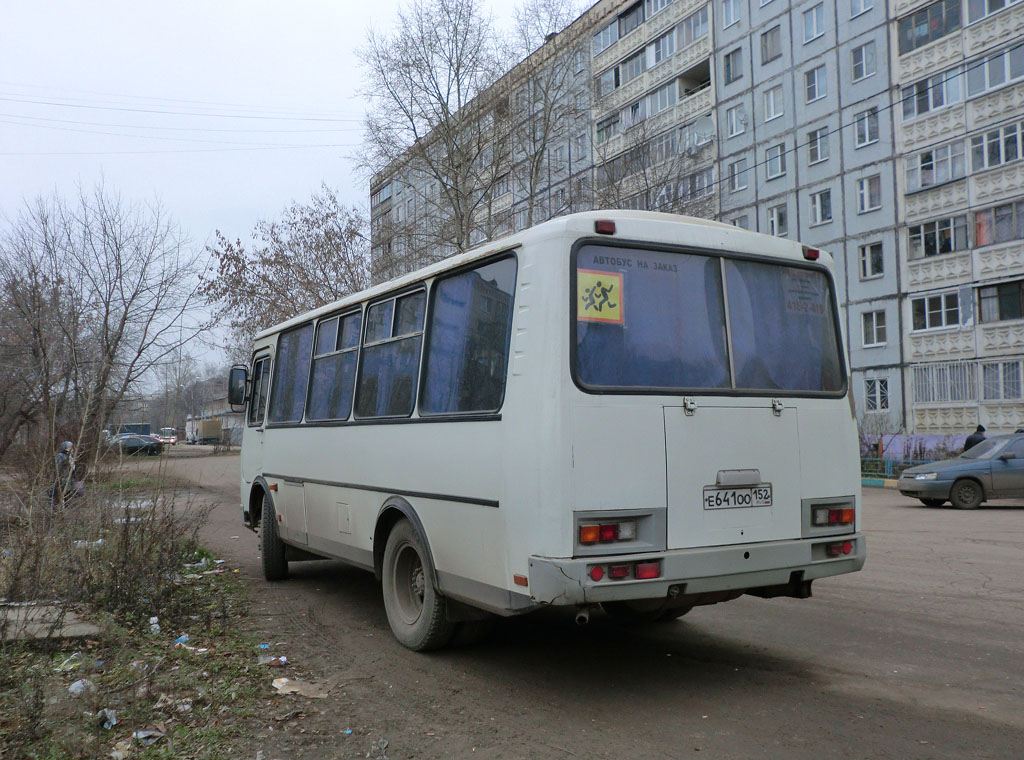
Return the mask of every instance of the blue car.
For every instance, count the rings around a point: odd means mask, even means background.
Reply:
[[[903,495],[919,499],[926,506],[937,507],[948,501],[956,508],[973,509],[988,499],[1024,497],[1024,435],[1014,434],[988,438],[955,458],[912,467],[902,472],[898,488]]]

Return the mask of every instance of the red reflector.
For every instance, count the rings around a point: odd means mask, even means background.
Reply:
[[[616,230],[615,222],[610,220],[599,220],[595,222],[595,231],[599,234],[609,234],[607,235],[615,234]]]
[[[806,259],[813,261],[818,260],[820,253],[819,249],[807,247],[805,246],[803,249],[803,254]]]
[[[650,562],[648,563],[637,563],[635,566],[635,577],[638,579],[650,579],[660,577],[660,566],[658,562]]]
[[[600,581],[604,575],[604,571],[602,567],[598,565],[592,567],[589,574],[592,580],[596,581]]]
[[[848,554],[852,552],[853,545],[851,541],[845,541],[842,546],[842,550],[843,554]]]
[[[609,577],[613,579],[620,579],[629,577],[630,573],[630,566],[628,565],[611,565],[609,568]]]
[[[600,541],[613,541],[618,539],[619,528],[618,524],[602,524],[600,527]]]
[[[522,586],[528,586],[528,581],[527,576],[515,574],[514,577],[514,584]]]

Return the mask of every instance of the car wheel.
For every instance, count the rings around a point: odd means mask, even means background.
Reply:
[[[984,496],[981,487],[977,482],[972,480],[963,479],[955,482],[951,491],[950,500],[953,506],[962,509],[973,509],[978,507],[983,500]]]
[[[921,498],[920,500],[925,506],[930,507],[939,507],[943,505],[946,501],[945,499],[929,498]]]
[[[264,494],[262,501],[260,528],[261,532],[262,566],[264,576],[267,581],[285,580],[288,576],[288,563],[285,557],[285,546],[279,536],[277,516],[272,502]]]
[[[382,562],[382,586],[384,605],[391,629],[400,643],[416,652],[437,649],[447,644],[455,631],[455,625],[447,619],[444,600],[432,586],[433,569],[424,539],[408,520],[403,519],[396,523],[388,537]]]

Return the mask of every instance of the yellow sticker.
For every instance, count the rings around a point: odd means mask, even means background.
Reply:
[[[623,273],[578,269],[577,274],[577,320],[584,321],[624,324],[623,283]]]

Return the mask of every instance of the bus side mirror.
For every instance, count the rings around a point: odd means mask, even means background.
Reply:
[[[228,402],[232,407],[232,411],[242,411],[242,409],[236,409],[233,407],[244,407],[246,398],[247,382],[247,367],[238,365],[231,368],[229,376],[228,389]]]

